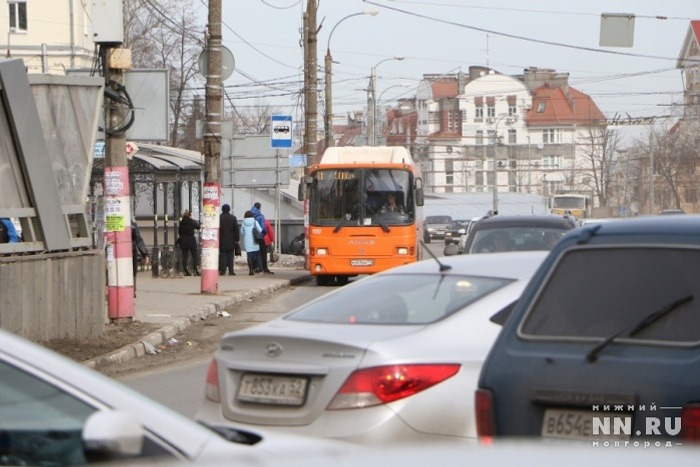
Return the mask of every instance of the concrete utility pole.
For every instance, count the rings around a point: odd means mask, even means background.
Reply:
[[[132,217],[128,167],[126,153],[126,106],[124,100],[115,97],[124,95],[125,73],[131,66],[131,58],[129,49],[121,48],[121,43],[116,44],[106,43],[100,45],[100,52],[106,68],[105,84],[106,94],[116,98],[104,98],[105,114],[105,165],[104,180],[105,210],[107,221],[105,236],[107,265],[108,299],[108,317],[112,323],[132,322],[134,314],[134,282],[131,231],[131,221]]]
[[[203,154],[204,158],[204,184],[202,192],[203,207],[202,211],[201,246],[201,293],[218,293],[219,222],[221,189],[220,182],[221,154],[222,70],[221,54],[222,42],[222,0],[209,0],[207,54],[207,71],[205,97],[206,113]]]
[[[304,16],[304,28],[305,84],[304,100],[305,104],[305,139],[304,144],[306,149],[307,159],[307,168],[318,163],[317,146],[317,70],[317,4],[316,0],[308,0],[306,12]]]

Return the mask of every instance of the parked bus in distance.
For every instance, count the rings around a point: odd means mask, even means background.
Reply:
[[[319,164],[312,166],[300,187],[300,201],[308,196],[308,262],[311,275],[315,277],[318,285],[345,284],[351,276],[374,273],[421,259],[422,253],[419,242],[422,237],[422,220],[423,192],[420,168],[415,164],[409,152],[404,147],[330,147],[324,153]]]
[[[583,219],[591,217],[591,199],[589,195],[576,193],[568,193],[564,194],[554,194],[550,199],[550,203],[551,213],[560,215],[569,214],[573,215],[577,219]]]

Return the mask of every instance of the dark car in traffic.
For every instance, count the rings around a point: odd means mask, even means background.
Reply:
[[[451,223],[445,231],[444,238],[445,245],[458,244],[461,236],[466,234],[471,219],[455,219]]]
[[[457,254],[488,253],[500,251],[519,251],[550,250],[567,231],[579,227],[573,217],[566,215],[552,215],[548,214],[530,215],[502,215],[490,213],[477,222],[470,230],[462,250],[455,246],[446,246],[443,253],[448,256]]]
[[[645,441],[674,445],[700,439],[700,237],[700,216],[685,215],[617,220],[585,226],[570,232],[556,245],[527,286],[491,350],[482,370],[476,399],[478,431],[481,437],[543,437],[603,443]]]
[[[432,240],[436,239],[440,240],[444,239],[446,230],[452,222],[452,217],[448,215],[431,215],[425,217],[423,227],[424,243],[431,243]]]

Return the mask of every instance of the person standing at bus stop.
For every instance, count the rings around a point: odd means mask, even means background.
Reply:
[[[255,237],[264,238],[261,233],[262,229],[255,219],[253,213],[250,211],[246,211],[240,227],[240,236],[243,242],[243,247],[246,252],[248,266],[249,268],[249,275],[254,275],[258,265],[260,251],[260,243]]]
[[[257,268],[257,272],[263,272],[267,271],[269,273],[267,266],[267,245],[265,242],[264,238],[267,234],[266,221],[265,217],[261,211],[261,203],[257,201],[251,209],[255,220],[261,228],[262,237],[259,241],[259,253]]]
[[[198,221],[193,219],[190,210],[185,210],[179,225],[178,230],[180,246],[182,253],[182,268],[185,276],[199,275],[199,261],[197,240],[195,236],[195,230],[200,230],[200,225]],[[193,273],[190,273],[188,267],[188,257],[190,254],[192,258]]]
[[[236,216],[231,213],[230,205],[224,204],[222,207],[222,214],[220,215],[219,236],[219,275],[224,276],[228,268],[229,275],[235,275],[234,268],[234,254],[236,247],[240,241],[240,233]]]

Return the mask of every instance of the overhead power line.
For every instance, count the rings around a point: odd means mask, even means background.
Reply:
[[[411,16],[450,25],[457,27],[519,40],[547,45],[566,48],[613,55],[617,55],[641,58],[668,60],[676,61],[676,58],[631,53],[580,46],[558,42],[547,41],[488,29],[456,22],[417,13],[398,8],[385,5],[369,0],[363,0],[364,2],[375,6]]]

